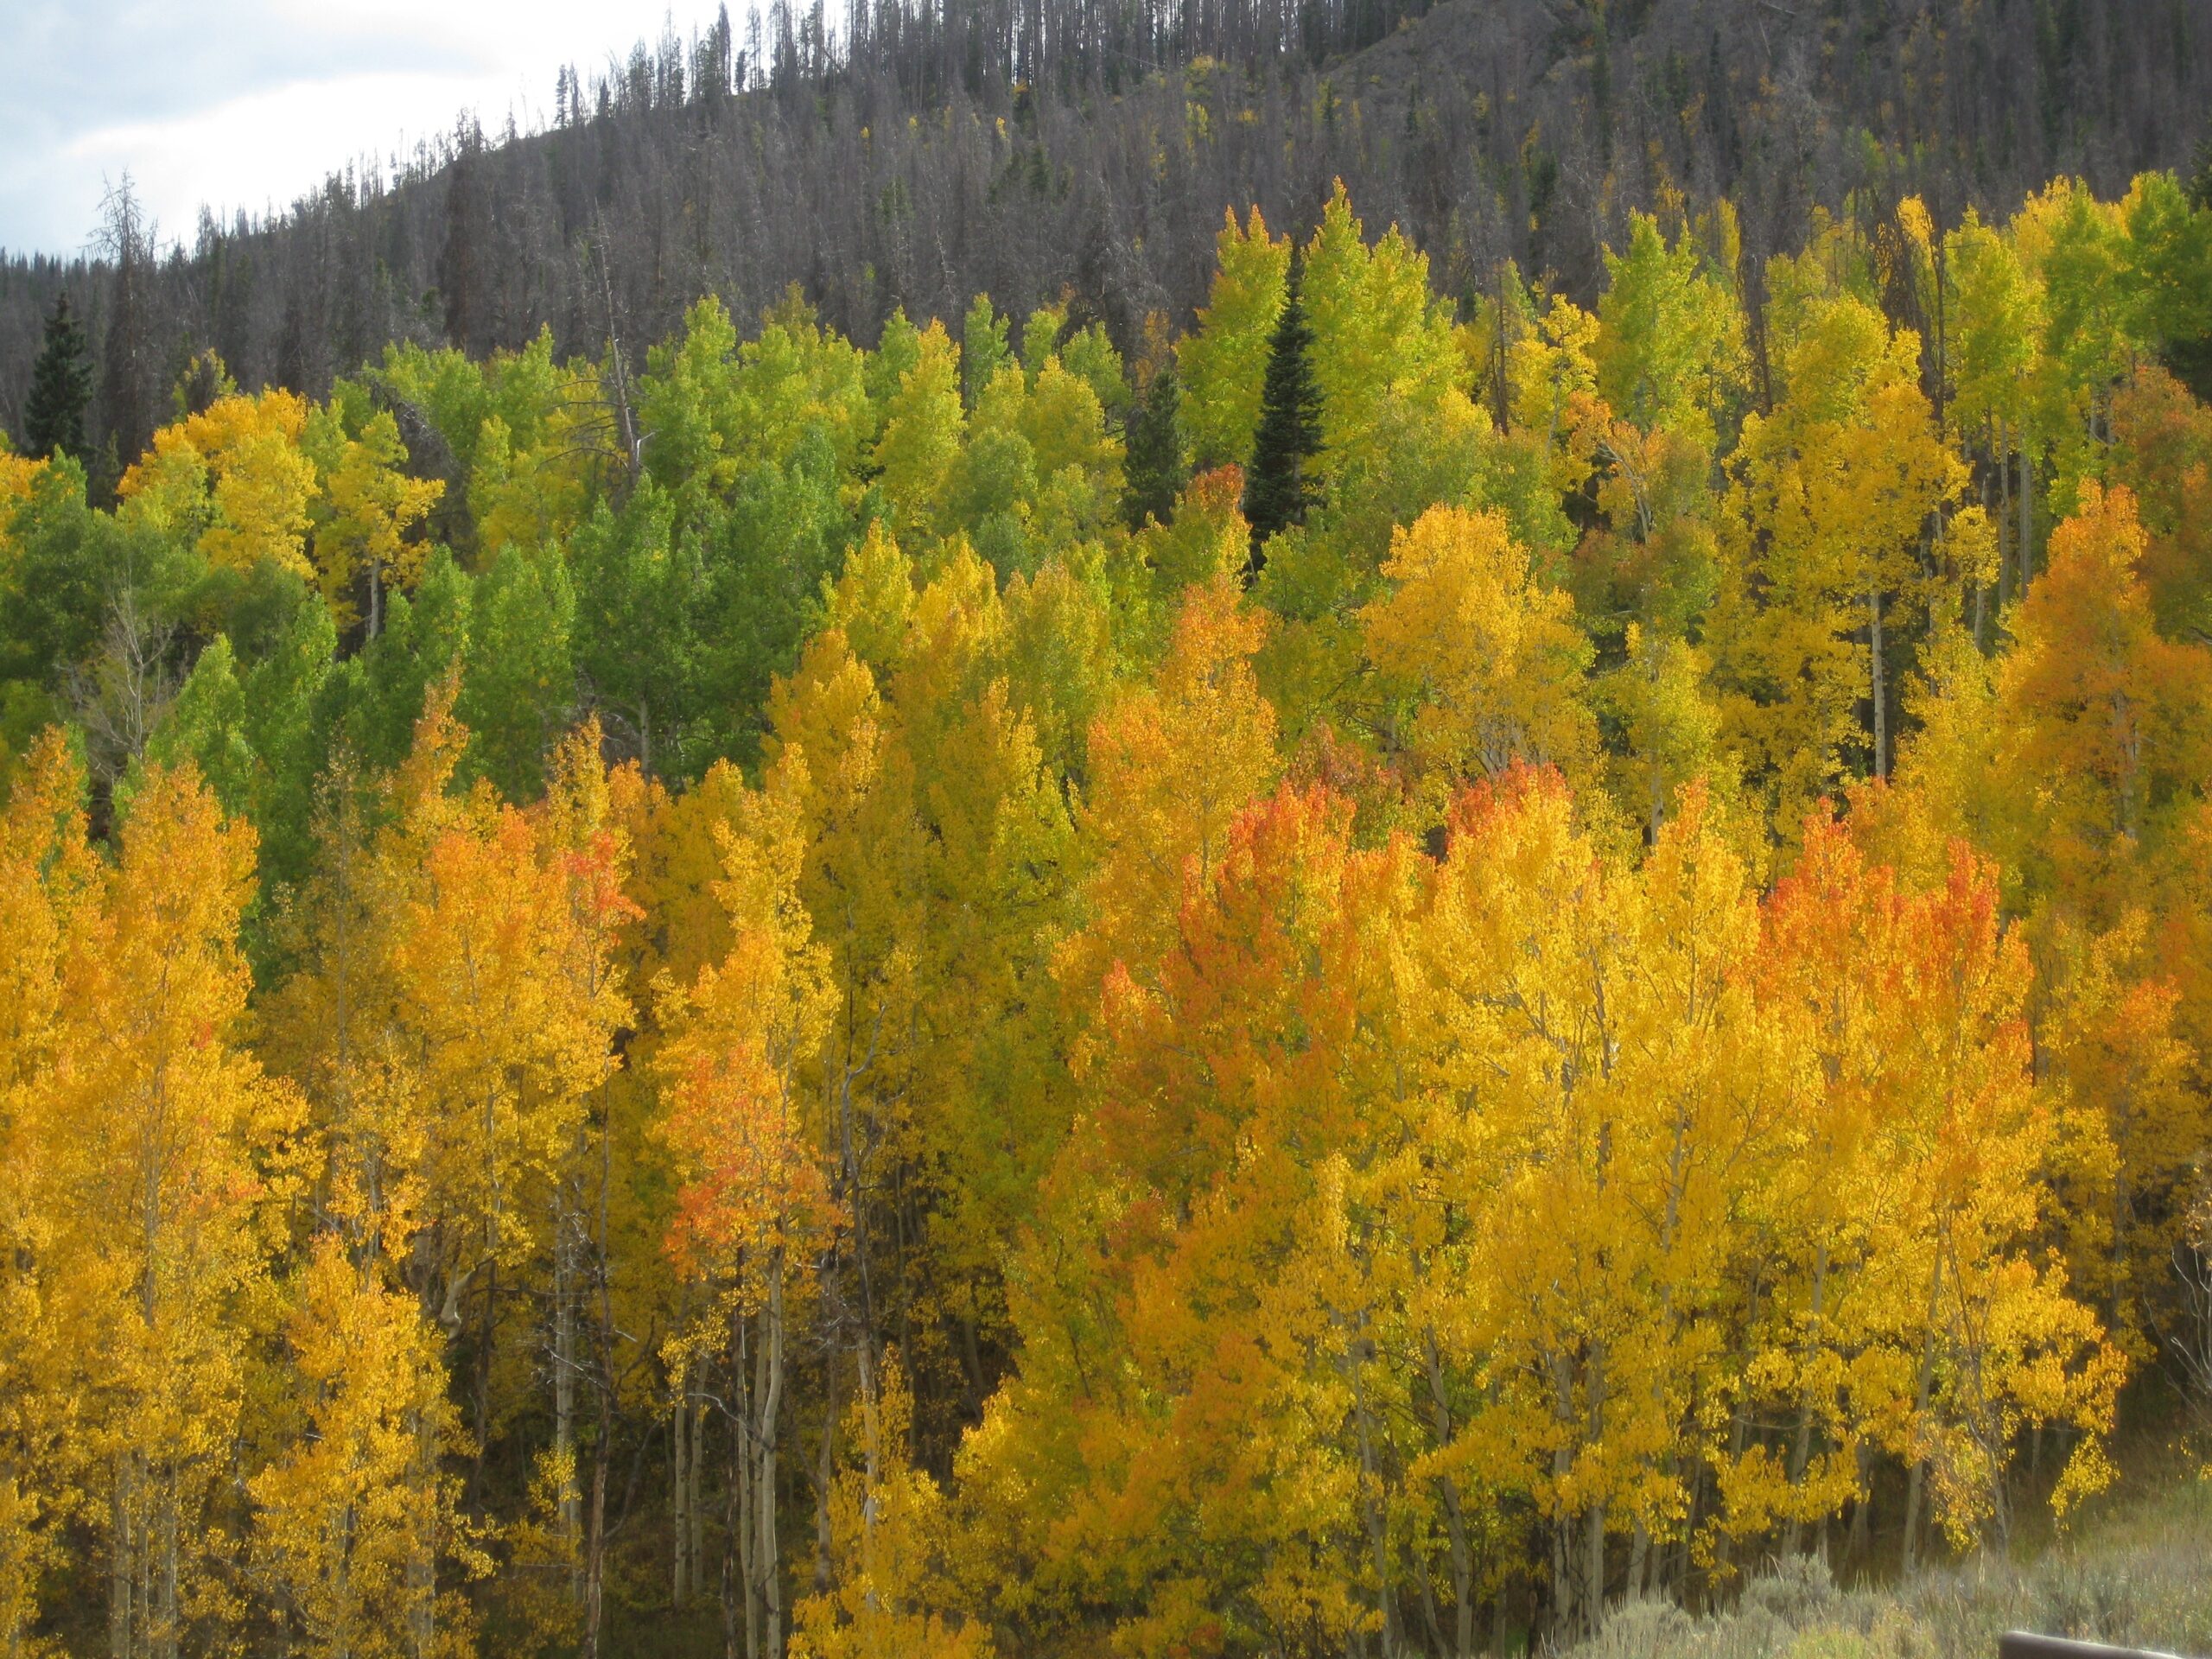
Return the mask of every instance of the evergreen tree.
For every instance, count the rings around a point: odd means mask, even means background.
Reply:
[[[91,368],[83,330],[71,312],[67,293],[62,292],[46,325],[42,347],[36,360],[25,407],[25,435],[27,452],[35,458],[48,458],[58,451],[85,458],[84,416],[91,394]]]
[[[1302,258],[1294,251],[1283,308],[1277,321],[1263,384],[1261,414],[1243,507],[1251,525],[1253,569],[1264,562],[1260,548],[1267,537],[1302,521],[1313,499],[1307,464],[1321,449],[1320,398],[1311,362],[1313,337],[1301,300]]]
[[[2200,141],[2193,153],[2191,167],[2185,188],[2190,205],[2197,211],[2212,210],[2212,136]]]
[[[1132,528],[1141,529],[1148,516],[1165,526],[1172,522],[1175,500],[1190,475],[1180,419],[1180,386],[1173,364],[1165,363],[1158,369],[1130,425],[1126,467],[1125,514]]]

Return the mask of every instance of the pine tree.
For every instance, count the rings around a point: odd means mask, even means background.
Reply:
[[[26,402],[24,434],[29,454],[44,459],[60,451],[82,458],[85,452],[83,418],[91,395],[91,370],[84,333],[72,313],[67,291],[60,295],[45,327],[43,346],[34,366],[32,381]]]
[[[2190,207],[2198,211],[2212,210],[2212,137],[2200,141],[2192,156],[2192,166],[2184,188]]]
[[[1261,414],[1244,500],[1244,512],[1251,524],[1254,570],[1263,562],[1260,548],[1267,537],[1302,521],[1313,499],[1306,468],[1321,448],[1319,393],[1309,358],[1314,340],[1301,301],[1302,259],[1294,251],[1285,302],[1275,327],[1263,385]]]
[[[1163,365],[1155,373],[1130,427],[1126,472],[1125,513],[1132,527],[1141,529],[1148,517],[1166,526],[1173,521],[1174,502],[1190,475],[1180,419],[1180,385],[1173,363]]]

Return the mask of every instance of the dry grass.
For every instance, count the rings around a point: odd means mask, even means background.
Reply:
[[[2034,1560],[2016,1562],[1986,1556],[1927,1573],[1910,1584],[1847,1587],[1833,1584],[1823,1565],[1809,1559],[1787,1563],[1747,1583],[1737,1608],[1694,1619],[1669,1604],[1637,1604],[1618,1611],[1601,1639],[1571,1649],[1561,1659],[1994,1659],[1998,1634],[2013,1628],[2212,1659],[2212,1481],[2194,1480],[2082,1523]]]

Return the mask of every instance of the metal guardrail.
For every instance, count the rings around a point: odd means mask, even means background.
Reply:
[[[2177,1659],[2172,1656],[2152,1650],[2118,1647],[2012,1630],[1999,1637],[1998,1651],[1999,1659]]]

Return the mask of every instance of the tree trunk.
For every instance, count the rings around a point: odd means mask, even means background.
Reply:
[[[2018,549],[2012,533],[2012,480],[2006,425],[2003,421],[1994,421],[1992,445],[1999,487],[1999,501],[1995,521],[1999,543],[1999,606],[2000,617],[2019,590]]]
[[[781,1396],[784,1381],[785,1316],[782,1258],[779,1250],[773,1255],[767,1304],[763,1311],[762,1374],[755,1436],[753,1588],[747,1601],[757,1602],[760,1614],[760,1636],[755,1659],[781,1659],[783,1649],[783,1611],[776,1522],[776,1474]]]
[[[1870,638],[1870,656],[1873,731],[1873,768],[1876,778],[1885,778],[1888,771],[1887,720],[1882,598],[1878,590],[1870,590],[1867,595]]]
[[[691,1586],[691,1562],[690,1558],[691,1478],[690,1411],[680,1377],[671,1422],[671,1472],[672,1567],[671,1605],[679,1610],[688,1604]]]
[[[1825,1280],[1830,1258],[1825,1240],[1817,1247],[1809,1307],[1809,1318],[1801,1363],[1808,1366],[1817,1357],[1824,1301]],[[1809,1389],[1801,1381],[1801,1409],[1789,1468],[1789,1481],[1793,1489],[1802,1484],[1809,1456],[1814,1402]],[[1793,1556],[1802,1552],[1803,1517],[1793,1516],[1788,1533],[1787,1553]]]
[[[1925,1459],[1916,1457],[1911,1463],[1908,1480],[1901,1564],[1901,1571],[1909,1578],[1916,1573]],[[1927,1331],[1916,1381],[1915,1433],[1928,1409],[1932,1385],[1936,1344],[1936,1305],[1941,1281],[1941,1256],[1939,1252],[1931,1278]]]
[[[1446,1520],[1451,1554],[1455,1616],[1452,1651],[1455,1659],[1471,1659],[1475,1615],[1471,1560],[1461,1499],[1455,1481],[1446,1475],[1439,1480],[1440,1497]],[[1433,1332],[1424,1334],[1424,1355],[1431,1397],[1432,1420],[1439,1449],[1447,1446],[1452,1438],[1452,1422],[1445,1390],[1440,1356]]]
[[[111,1659],[132,1659],[133,1632],[136,1624],[135,1598],[137,1542],[133,1513],[135,1454],[126,1452],[118,1457],[111,1503],[110,1646]]]
[[[1870,1451],[1862,1440],[1857,1450],[1858,1491],[1854,1497],[1851,1523],[1847,1543],[1847,1560],[1863,1568],[1871,1548],[1872,1471]]]
[[[1385,1521],[1381,1490],[1382,1481],[1373,1448],[1371,1427],[1363,1388],[1364,1360],[1357,1351],[1351,1363],[1356,1419],[1360,1456],[1363,1505],[1382,1626],[1382,1649],[1386,1659],[1396,1659],[1402,1645],[1398,1611],[1389,1570]]]
[[[611,1454],[611,1411],[602,1410],[594,1447],[585,1568],[584,1626],[580,1651],[582,1659],[599,1659],[603,1607],[606,1488]]]
[[[1592,1503],[1585,1520],[1585,1622],[1586,1635],[1593,1639],[1601,1633],[1605,1618],[1606,1504],[1602,1498]],[[1590,1425],[1592,1443],[1602,1441],[1606,1385],[1605,1351],[1602,1344],[1597,1345],[1589,1368]]]
[[[559,1508],[560,1536],[569,1558],[569,1593],[572,1600],[581,1599],[583,1589],[578,1554],[582,1531],[581,1501],[576,1484],[575,1426],[576,1357],[575,1239],[564,1183],[556,1203],[554,1268],[554,1362],[555,1448],[566,1472]]]
[[[407,1564],[408,1623],[411,1659],[431,1659],[435,1650],[435,1568],[433,1535],[427,1528],[416,1549]],[[434,1427],[426,1412],[415,1412],[416,1466],[414,1471],[418,1500],[426,1516],[435,1512],[437,1472]]]

